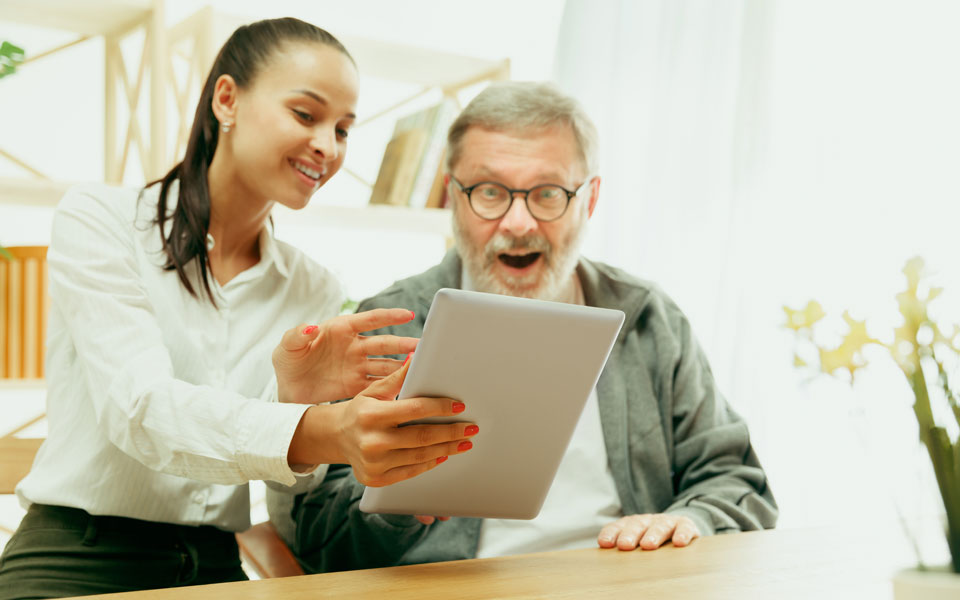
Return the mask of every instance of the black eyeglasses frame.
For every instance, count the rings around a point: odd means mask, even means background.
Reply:
[[[567,189],[557,184],[541,184],[528,189],[512,189],[501,183],[493,181],[482,181],[466,188],[456,177],[450,174],[451,181],[467,196],[468,204],[475,215],[484,220],[493,221],[503,218],[511,209],[517,194],[522,194],[528,213],[539,222],[551,222],[562,218],[568,209],[572,199],[578,195],[584,187],[592,181],[593,177],[589,177],[573,191]],[[540,219],[530,209],[528,198],[530,192],[539,188],[548,186],[561,189],[567,195],[567,200],[563,210],[558,216],[550,219]],[[501,215],[493,217],[487,217],[479,214],[473,205],[471,198],[472,191],[478,187],[486,184],[495,185],[507,191],[511,199]]]

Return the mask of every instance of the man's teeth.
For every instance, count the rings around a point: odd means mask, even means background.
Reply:
[[[316,180],[322,176],[322,173],[309,168],[299,163],[292,163],[295,168],[309,177]]]

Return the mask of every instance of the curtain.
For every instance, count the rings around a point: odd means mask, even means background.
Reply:
[[[598,124],[601,140],[601,195],[584,253],[659,283],[688,315],[731,405],[744,416],[781,506],[783,526],[826,525],[854,520],[896,522],[896,514],[936,511],[926,459],[917,450],[910,391],[892,364],[879,354],[854,385],[804,375],[793,367],[793,339],[784,329],[784,303],[796,308],[816,297],[832,315],[825,324],[839,334],[844,330],[840,315],[846,308],[880,338],[898,323],[894,294],[903,288],[902,264],[921,253],[947,290],[938,313],[957,323],[960,292],[957,233],[960,213],[960,78],[956,65],[960,50],[960,5],[946,1],[628,0],[597,2],[567,0],[560,31],[554,72],[557,84],[580,100]],[[905,495],[904,488],[925,490]]]

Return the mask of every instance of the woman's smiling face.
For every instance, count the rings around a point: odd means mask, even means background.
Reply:
[[[336,48],[321,43],[291,42],[284,45],[271,55],[247,88],[237,90],[232,129],[228,134],[220,134],[219,144],[227,144],[233,167],[231,171],[243,188],[261,199],[277,202],[293,209],[303,208],[314,192],[339,170],[344,161],[349,130],[354,121],[358,94],[358,73],[352,61]]]

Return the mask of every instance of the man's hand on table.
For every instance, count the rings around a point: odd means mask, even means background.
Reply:
[[[626,551],[633,550],[639,547],[645,550],[655,550],[670,539],[675,547],[686,547],[691,541],[701,535],[699,530],[692,520],[686,517],[667,514],[641,514],[626,516],[604,527],[598,535],[598,543],[601,548],[616,548]]]

